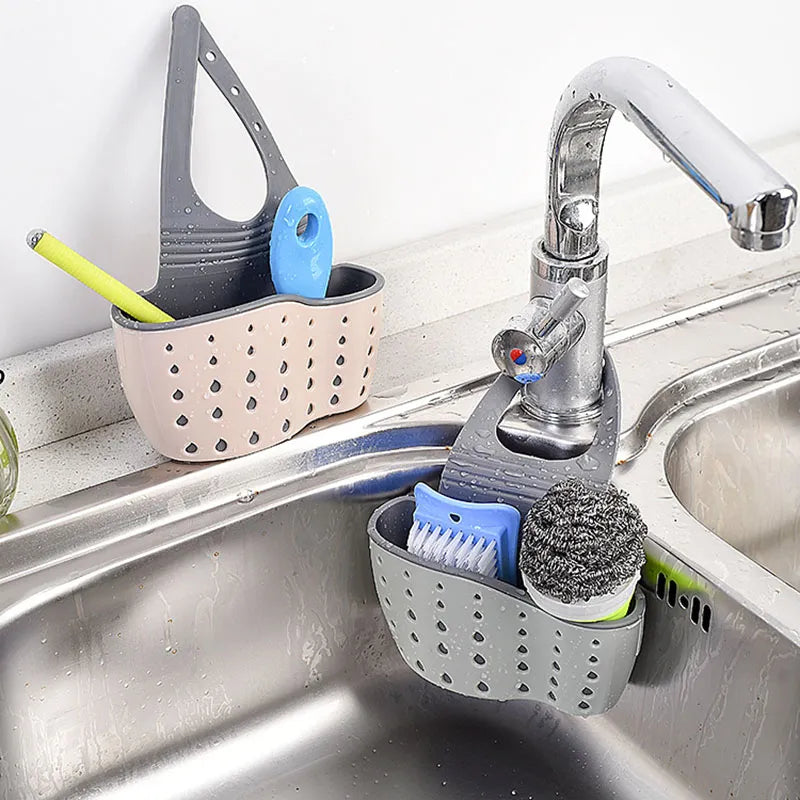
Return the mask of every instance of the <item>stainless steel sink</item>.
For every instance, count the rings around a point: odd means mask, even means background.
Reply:
[[[647,604],[644,640],[631,682],[615,709],[601,717],[573,719],[531,701],[474,701],[430,686],[407,669],[391,640],[372,586],[365,524],[374,507],[423,479],[435,480],[455,436],[489,380],[428,383],[333,423],[321,423],[302,437],[244,459],[208,466],[166,464],[25,512],[5,522],[0,541],[0,799],[9,800],[84,798],[314,798],[559,798],[796,800],[800,795],[800,596],[795,588],[797,568],[772,557],[793,535],[798,492],[769,457],[793,471],[800,448],[789,441],[800,423],[800,391],[785,367],[763,383],[741,383],[741,377],[766,376],[764,370],[745,369],[730,385],[738,400],[711,391],[669,415],[652,412],[639,456],[617,471],[617,482],[633,494],[651,528],[645,581]],[[678,329],[656,324],[615,334],[614,345],[625,391],[626,374],[639,371],[626,398],[634,418],[664,386],[661,374],[644,383],[639,358],[651,360],[654,343],[675,343]],[[768,498],[769,509],[747,511],[760,497]],[[744,490],[728,495],[725,473]],[[667,475],[686,508],[687,513],[666,485]]]
[[[328,465],[321,449],[304,456],[308,470],[282,486],[283,469],[299,467],[294,458],[261,460],[272,467],[273,480],[232,494],[227,474],[224,489],[206,472],[176,467],[161,467],[158,488],[127,486],[121,506],[111,486],[95,491],[94,522],[105,520],[117,540],[72,541],[67,509],[44,524],[63,550],[39,571],[24,546],[28,535],[13,535],[3,543],[18,578],[2,586],[6,607],[0,632],[0,737],[4,798],[127,797],[182,798],[621,797],[682,797],[679,782],[609,720],[570,719],[535,703],[485,703],[442,692],[419,679],[404,665],[389,635],[373,590],[365,531],[368,515],[384,497],[406,491],[416,480],[434,478],[459,426],[440,423],[385,431],[336,444],[337,463]],[[166,507],[179,489],[183,515]],[[215,489],[230,496],[227,504],[205,494]],[[160,513],[171,519],[163,526],[153,523]]]
[[[740,551],[796,589],[800,589],[800,378],[791,374],[782,378],[775,376],[756,388],[708,410],[697,416],[678,434],[667,452],[666,471],[670,486],[682,504],[697,520]]]

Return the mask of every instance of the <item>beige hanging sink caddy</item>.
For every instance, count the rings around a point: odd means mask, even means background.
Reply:
[[[350,264],[333,266],[325,298],[315,299],[275,293],[269,266],[270,235],[281,198],[297,185],[259,111],[193,8],[183,5],[174,13],[165,107],[161,183],[161,249],[157,284],[143,295],[175,318],[174,322],[147,324],[136,321],[114,306],[112,323],[123,388],[134,415],[151,444],[163,455],[179,461],[209,461],[244,455],[288,439],[315,419],[354,409],[368,398],[382,323],[383,277],[370,269]],[[267,198],[260,212],[246,224],[227,220],[206,207],[194,189],[190,173],[192,114],[198,61],[245,125],[263,164],[268,184]]]

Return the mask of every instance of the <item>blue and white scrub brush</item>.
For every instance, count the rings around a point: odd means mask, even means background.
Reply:
[[[469,571],[485,577],[496,578],[517,585],[517,551],[521,515],[515,507],[501,503],[476,503],[457,500],[444,496],[424,484],[418,484],[414,491],[416,505],[413,524],[407,542],[407,551],[433,564]]]

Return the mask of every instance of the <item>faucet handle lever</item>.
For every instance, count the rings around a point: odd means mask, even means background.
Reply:
[[[536,336],[542,337],[548,334],[561,322],[566,321],[589,296],[589,288],[585,281],[576,277],[569,279],[563,288],[553,300],[545,314],[536,321],[533,331]]]
[[[513,316],[502,331],[496,335],[492,344],[493,357],[500,370],[522,384],[539,381],[550,369],[581,337],[585,329],[585,322],[576,310],[589,294],[589,286],[579,278],[571,278],[555,298],[535,297],[520,313]]]

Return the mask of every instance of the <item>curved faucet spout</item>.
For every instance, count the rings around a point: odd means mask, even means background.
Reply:
[[[544,249],[550,256],[574,262],[596,254],[598,247],[598,216],[599,174],[605,137],[612,114],[617,109],[663,151],[683,172],[726,212],[735,244],[749,250],[773,250],[787,243],[796,212],[797,194],[794,188],[669,75],[652,64],[633,58],[617,57],[599,61],[579,73],[566,89],[559,101],[551,130]]]

